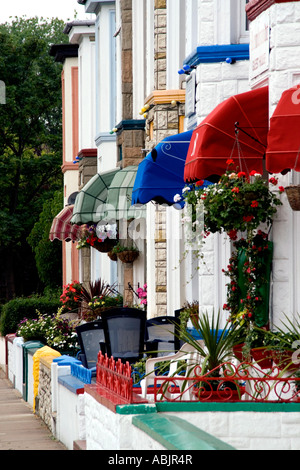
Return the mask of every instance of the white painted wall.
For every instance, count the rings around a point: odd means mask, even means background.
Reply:
[[[75,22],[69,33],[69,42],[72,43],[79,44],[78,57],[79,100],[79,150],[89,148],[95,148],[95,106],[95,25],[86,25],[84,21],[81,25]]]
[[[300,45],[299,41],[300,27],[300,2],[287,2],[273,5],[250,24],[250,32],[263,17],[269,20],[270,28],[270,52],[268,69],[260,75],[251,80],[251,87],[256,87],[268,83],[269,87],[269,116],[271,117],[281,96],[282,92],[300,82]],[[280,326],[284,314],[288,315],[291,319],[300,312],[299,278],[300,268],[299,235],[300,221],[300,215],[291,209],[284,193],[281,197],[283,204],[279,209],[273,225],[272,236],[274,243],[273,270],[273,283],[271,305],[272,324]],[[300,184],[300,173],[290,172],[284,176],[279,175],[279,185]]]
[[[244,42],[248,35],[242,29],[242,24],[246,17],[244,12],[245,0],[188,0],[186,15],[186,56],[194,52],[197,46],[218,45]],[[198,264],[199,271],[194,275],[196,267],[192,267],[190,263],[186,263],[186,287],[185,296],[188,301],[199,299],[199,304],[203,311],[216,312],[221,309],[226,300],[226,290],[225,285],[226,281],[222,272],[222,268],[226,268],[231,251],[230,244],[226,237],[215,234],[211,234],[206,240],[202,250],[204,257]],[[186,118],[186,126],[190,129],[198,124],[220,103],[232,96],[249,90],[249,61],[239,61],[232,65],[222,62],[199,64],[193,73],[196,77],[196,117],[191,117],[190,121]],[[187,283],[192,274],[193,280]]]

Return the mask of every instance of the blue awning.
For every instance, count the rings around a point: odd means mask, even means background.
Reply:
[[[185,184],[183,177],[186,158],[192,134],[192,130],[179,134],[167,137],[156,146],[145,158],[139,165],[132,193],[132,204],[145,204],[152,200],[161,204],[165,203],[170,205],[174,204],[174,197],[177,193],[181,195]]]

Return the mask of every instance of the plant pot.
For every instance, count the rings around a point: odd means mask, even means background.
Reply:
[[[277,367],[281,370],[286,369],[286,371],[294,371],[299,369],[300,368],[300,364],[293,364],[292,361],[292,356],[295,351],[288,351],[290,350],[285,351],[273,350],[272,353],[273,360]]]
[[[261,348],[255,348],[251,349],[251,355],[254,361],[258,364],[260,368],[265,369],[270,369],[272,366],[272,353],[269,349]]]
[[[245,361],[246,359],[243,353],[244,342],[240,344],[236,344],[238,345],[233,346],[233,353],[236,358],[241,362]]]
[[[287,187],[286,186],[285,190],[291,208],[295,211],[299,211],[300,209],[300,185],[291,185]]]
[[[109,258],[113,261],[117,261],[118,258],[116,253],[114,253],[111,251],[110,250],[107,254]]]
[[[126,251],[123,251],[119,253],[117,253],[117,256],[120,261],[124,263],[132,263],[138,258],[139,254],[139,252],[134,250],[130,250]]]
[[[106,253],[110,252],[115,245],[116,245],[117,241],[116,239],[111,239],[107,238],[101,242],[95,241],[93,247],[94,248],[100,252],[102,253]]]

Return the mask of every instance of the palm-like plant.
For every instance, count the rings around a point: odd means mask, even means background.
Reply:
[[[221,365],[232,358],[233,356],[232,348],[236,342],[236,338],[238,331],[227,322],[223,328],[221,328],[221,322],[220,311],[216,316],[213,312],[211,320],[208,313],[200,314],[198,323],[194,326],[197,332],[204,343],[203,347],[186,329],[180,328],[180,338],[185,342],[192,345],[199,353],[203,359],[202,368],[202,375],[211,371],[215,371],[214,375],[219,375]]]
[[[89,282],[88,286],[86,289],[83,285],[82,287],[80,296],[80,300],[88,304],[94,297],[99,296],[112,296],[117,294],[116,286],[114,285],[110,286],[109,284],[104,281],[100,279],[99,279],[94,282]]]

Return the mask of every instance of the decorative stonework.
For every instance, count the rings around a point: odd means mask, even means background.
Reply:
[[[165,90],[166,86],[166,29],[167,21],[166,0],[158,0],[155,2],[154,21],[154,77],[154,83],[155,89],[160,90]]]
[[[142,158],[142,149],[144,148],[145,134],[145,120],[129,120],[123,121],[117,125],[117,148],[119,152],[118,158],[118,162],[121,167],[124,168],[131,165],[137,165],[141,162]],[[123,157],[120,161],[120,154]]]
[[[83,149],[79,152],[78,157],[82,160],[80,160],[78,168],[79,172],[78,179],[79,177],[78,186],[80,191],[86,183],[97,173],[97,149]]]
[[[133,109],[133,85],[132,62],[132,0],[122,0],[121,5],[121,32],[122,36],[121,45],[122,80],[122,117],[124,120],[128,119],[132,119]]]

